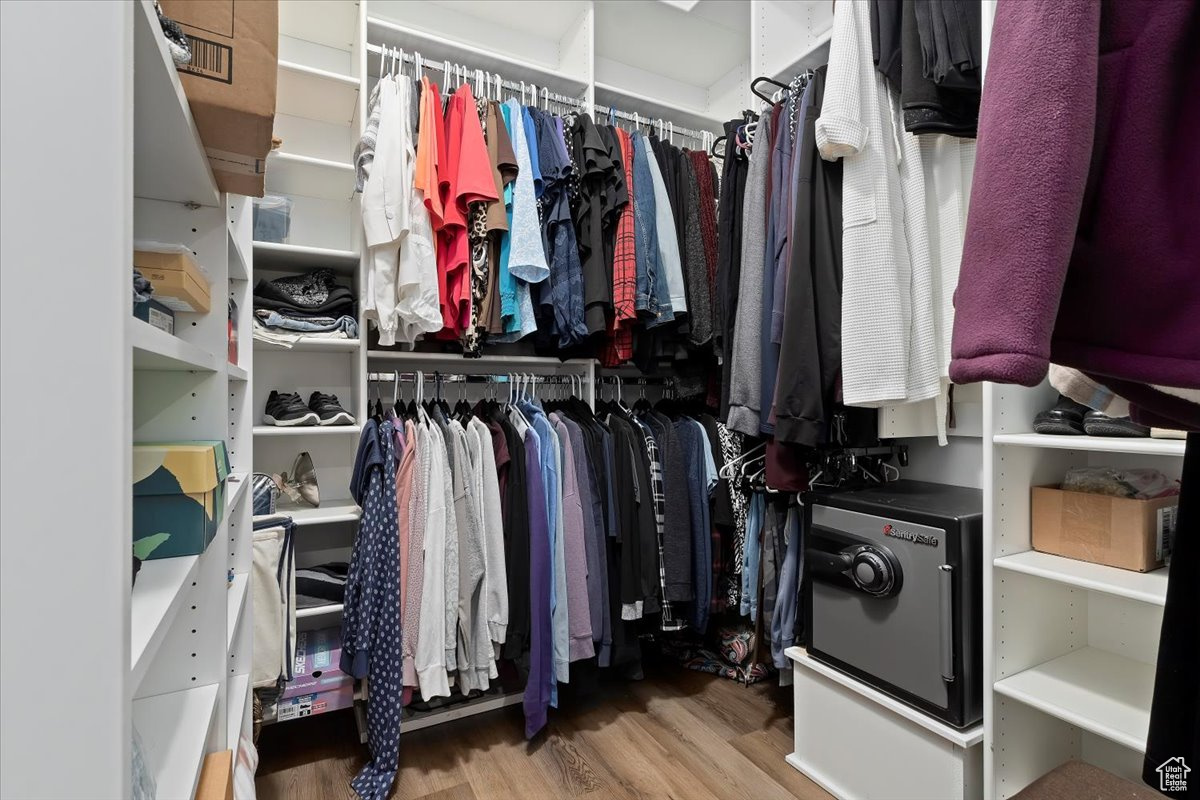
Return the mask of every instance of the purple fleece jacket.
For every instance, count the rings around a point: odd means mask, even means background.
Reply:
[[[1193,0],[1024,0],[998,3],[981,107],[977,159],[958,288],[950,376],[957,384],[984,380],[1033,385],[1045,377],[1049,361],[1083,370],[1098,379],[1200,389],[1200,45],[1200,3]]]

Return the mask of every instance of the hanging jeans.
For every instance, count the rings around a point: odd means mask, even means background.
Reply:
[[[1188,434],[1174,546],[1161,632],[1148,738],[1142,776],[1147,785],[1160,788],[1159,768],[1175,758],[1193,769],[1200,769],[1200,622],[1196,616],[1200,605],[1200,432]],[[1200,798],[1200,780],[1181,775],[1186,782],[1187,791],[1163,792],[1169,797]]]

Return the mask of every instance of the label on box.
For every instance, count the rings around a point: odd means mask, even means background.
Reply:
[[[173,316],[151,306],[148,310],[148,324],[169,334],[174,334],[174,320]]]
[[[200,38],[191,33],[186,33],[192,54],[190,63],[178,65],[177,69],[186,73],[228,84],[233,83],[232,68],[232,46]]]
[[[1170,506],[1157,510],[1156,553],[1156,561],[1163,562],[1170,558],[1173,540],[1176,528],[1178,511],[1178,506]]]
[[[297,698],[287,705],[279,705],[277,716],[277,721],[281,722],[296,718],[308,716],[314,714],[314,700],[316,700],[317,695],[311,695]]]
[[[266,160],[222,150],[211,148],[206,148],[206,153],[213,171],[222,171],[237,174],[254,176],[259,175],[265,175],[266,167]]]

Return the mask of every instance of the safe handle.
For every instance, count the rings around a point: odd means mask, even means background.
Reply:
[[[939,647],[942,679],[949,683],[955,681],[953,655],[953,569],[951,565],[944,564],[939,566],[939,618],[940,622],[939,633]]]

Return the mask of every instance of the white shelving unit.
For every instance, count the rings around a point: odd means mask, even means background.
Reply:
[[[357,269],[360,257],[356,251],[257,241],[253,244],[255,263],[258,267],[265,269],[303,270],[320,267],[330,268],[339,273],[353,275]]]
[[[1177,478],[1182,467],[1183,441],[1044,435],[1026,432],[1035,413],[1052,405],[1057,394],[1045,384],[1033,389],[988,384],[984,392],[985,552],[991,553],[985,564],[985,797],[1005,800],[1068,759],[1080,759],[1132,780],[1140,781],[1167,578],[1165,568],[1144,574],[1033,551],[1031,542],[1030,487],[1058,483],[1067,469],[1079,466],[1151,466]]]
[[[361,509],[355,504],[349,501],[340,503],[326,503],[317,508],[302,508],[278,507],[279,513],[289,514],[298,526],[307,526],[328,525],[340,523],[357,522],[361,516]]]
[[[298,619],[325,617],[337,615],[340,616],[343,610],[343,604],[333,604],[297,609],[296,614]]]
[[[1082,452],[1172,456],[1183,457],[1186,441],[1175,439],[1099,437],[1088,436],[1055,435],[1032,433],[1018,433],[1016,434],[997,434],[994,438],[994,442],[999,445],[1070,450]]]
[[[1168,571],[1164,568],[1147,573],[1141,573],[1067,558],[1051,554],[1029,550],[994,559],[994,568],[1036,576],[1082,589],[1103,593],[1160,606],[1165,604]]]
[[[138,731],[154,731],[157,735],[149,736],[141,733],[149,769],[155,780],[157,796],[165,798],[189,798],[194,795],[218,704],[219,685],[212,684],[137,700],[133,703],[133,723]]]
[[[282,437],[297,438],[315,436],[343,436],[352,435],[356,436],[361,433],[362,425],[354,425],[320,426],[307,426],[289,427],[266,425],[253,426],[253,435],[261,437]]]
[[[130,656],[131,670],[131,682],[136,685],[142,680],[180,609],[195,578],[199,562],[198,555],[177,558],[147,561],[141,568],[131,594]]]
[[[1149,708],[1153,690],[1154,666],[1102,650],[1086,647],[1028,669],[995,683],[995,692],[1022,702],[1047,714],[1136,751],[1144,751],[1149,723]]]
[[[4,272],[4,493],[3,515],[4,747],[0,794],[5,797],[129,797],[133,730],[137,731],[160,798],[191,797],[205,754],[237,746],[228,734],[233,716],[241,729],[246,694],[233,699],[233,682],[248,678],[251,630],[248,586],[250,511],[244,486],[254,461],[247,406],[253,351],[247,336],[238,341],[237,365],[228,364],[228,300],[238,303],[238,331],[249,333],[251,229],[247,199],[220,193],[151,1],[67,5],[60,2],[2,4],[4,116],[4,263],[25,266]],[[229,481],[214,538],[201,554],[146,561],[132,580],[133,444],[140,442],[224,440],[237,481]],[[177,314],[174,336],[134,318],[130,280],[136,239],[183,244],[195,253],[210,282],[211,312]],[[56,271],[72,288],[53,301],[63,324],[48,326],[25,276],[42,279]],[[56,199],[83,210],[65,236],[61,216],[44,214]],[[53,117],[68,107],[86,126],[30,125]],[[96,421],[85,434],[55,423],[82,417]],[[234,571],[239,613],[231,616],[227,575]],[[85,69],[61,57],[66,52],[93,52]],[[47,147],[72,158],[20,158]],[[36,391],[13,375],[39,376]],[[54,47],[47,47],[44,33],[59,28]],[[70,753],[66,770],[54,759]]]
[[[303,337],[297,341],[285,346],[256,339],[254,345],[256,349],[267,351],[302,352],[357,352],[361,346],[359,339],[327,339]]]

